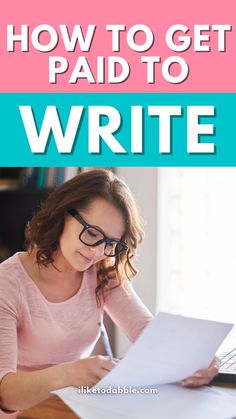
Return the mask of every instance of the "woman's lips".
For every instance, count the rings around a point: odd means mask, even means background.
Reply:
[[[86,262],[91,263],[92,261],[92,259],[88,258],[81,253],[82,252],[78,252],[79,254]]]

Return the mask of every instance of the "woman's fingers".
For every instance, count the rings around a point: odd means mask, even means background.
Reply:
[[[203,369],[196,371],[196,373],[192,376],[188,377],[181,381],[181,385],[189,387],[197,387],[202,385],[209,384],[212,380],[218,373],[219,366],[220,364],[220,360],[216,357],[215,356],[211,363],[207,369]]]
[[[213,378],[214,377],[208,378],[210,377],[205,377],[199,378],[192,376],[193,377],[189,377],[181,381],[181,385],[183,386],[190,387],[198,387],[204,385],[209,384]]]
[[[194,377],[199,377],[212,378],[216,375],[217,375],[220,364],[220,361],[216,356],[212,361],[208,368],[206,369],[198,370],[194,375]]]

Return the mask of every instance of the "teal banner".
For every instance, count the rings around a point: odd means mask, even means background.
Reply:
[[[62,93],[49,94],[39,93],[23,94],[5,93],[0,95],[1,121],[1,143],[0,166],[175,166],[236,166],[236,126],[235,121],[236,93],[157,94],[129,93],[76,94]]]

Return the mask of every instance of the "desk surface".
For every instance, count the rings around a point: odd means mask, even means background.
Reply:
[[[73,413],[64,403],[63,401],[56,396],[52,396],[52,397],[45,401],[31,408],[24,411],[17,415],[17,418],[22,419],[78,419],[78,416]]]
[[[17,418],[22,419],[78,419],[78,417],[65,405],[63,401],[56,396],[52,396],[52,397],[30,409],[24,411],[17,415]],[[219,387],[223,387],[232,388],[236,389],[236,384],[224,384],[220,383]]]

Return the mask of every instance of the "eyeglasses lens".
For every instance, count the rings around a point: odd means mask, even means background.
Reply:
[[[85,229],[81,236],[81,238],[85,244],[89,245],[93,245],[97,243],[99,241],[104,239],[104,235],[98,230],[94,228],[90,227],[86,229]]]
[[[90,227],[86,229],[85,229],[81,235],[81,239],[83,243],[89,246],[93,246],[97,244],[101,241],[104,240],[105,237],[102,232],[101,232],[95,228],[91,227]],[[111,242],[107,243],[104,243],[104,254],[107,256],[115,256],[125,250],[123,245],[121,244],[123,243],[115,242]]]

